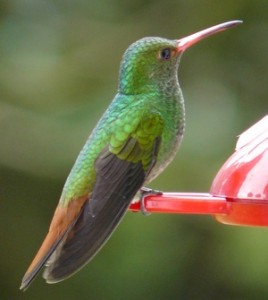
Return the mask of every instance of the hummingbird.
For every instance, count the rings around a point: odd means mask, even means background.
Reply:
[[[49,230],[40,248],[25,274],[22,280],[21,289],[26,290],[41,269],[45,268],[43,276],[47,283],[56,283],[68,278],[79,270],[94,257],[111,235],[126,212],[132,200],[142,189],[143,185],[148,183],[161,173],[173,159],[181,143],[185,126],[185,114],[184,101],[178,79],[178,68],[181,56],[186,49],[209,36],[239,24],[243,21],[236,20],[223,23],[203,30],[178,40],[173,40],[157,37],[146,37],[139,40],[130,45],[124,54],[120,65],[118,91],[110,105],[92,132],[81,151],[67,179],[50,225]]]

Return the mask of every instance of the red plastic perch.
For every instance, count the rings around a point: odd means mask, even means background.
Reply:
[[[160,195],[151,195],[144,197],[144,203],[145,209],[149,212],[167,213],[188,214],[225,214],[229,212],[228,204],[224,198],[220,197],[214,197],[209,194],[205,193],[164,193]],[[133,211],[141,211],[140,202],[138,202],[131,205],[130,208]]]

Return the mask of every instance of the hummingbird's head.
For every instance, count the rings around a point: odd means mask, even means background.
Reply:
[[[138,94],[158,91],[171,92],[172,94],[172,87],[177,88],[178,83],[177,76],[177,72],[180,56],[187,48],[207,37],[214,34],[242,23],[241,21],[230,21],[203,30],[178,40],[169,40],[164,38],[154,37],[147,37],[139,40],[129,46],[124,55],[121,63],[119,83],[119,92],[126,94]]]
[[[177,73],[179,58],[181,53],[178,49],[176,40],[172,40],[156,37],[147,37],[137,41],[128,47],[124,55],[122,60],[120,69],[119,90],[121,93],[130,94],[138,94],[153,91],[167,84],[172,81],[177,81]]]

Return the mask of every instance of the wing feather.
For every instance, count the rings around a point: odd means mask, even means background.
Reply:
[[[50,283],[58,282],[70,276],[81,268],[90,260],[94,257],[110,236],[122,218],[136,192],[142,185],[145,179],[145,172],[141,162],[137,163],[133,163],[120,159],[106,148],[100,156],[95,165],[97,173],[96,181],[91,198],[86,204],[75,225],[70,233],[56,252],[54,257],[49,262],[44,274],[44,278]]]

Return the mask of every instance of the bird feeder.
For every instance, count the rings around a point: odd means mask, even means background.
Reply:
[[[164,193],[157,195],[149,195],[144,198],[144,207],[149,212],[187,214],[209,214],[214,216],[220,222],[226,224],[256,226],[268,226],[268,116],[266,116],[243,133],[238,140],[235,151],[223,165],[214,179],[209,193]],[[131,211],[140,211],[140,203],[135,203],[130,206]]]

